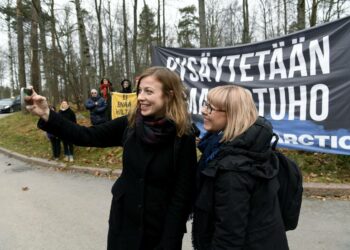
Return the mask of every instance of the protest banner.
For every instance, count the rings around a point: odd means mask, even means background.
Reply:
[[[136,105],[137,101],[137,97],[136,93],[126,93],[112,92],[112,110],[111,108],[112,115],[112,119],[114,119],[121,116],[127,115],[131,109],[133,109]]]
[[[177,72],[188,89],[189,93],[189,110],[198,127],[202,128],[201,106],[207,95],[209,89],[220,85],[235,84],[246,88],[250,90],[256,103],[260,115],[270,120],[280,138],[279,146],[288,148],[350,155],[350,20],[350,16],[342,19],[281,37],[257,43],[221,48],[169,48],[155,47],[153,51],[153,65],[165,66],[171,70]]]

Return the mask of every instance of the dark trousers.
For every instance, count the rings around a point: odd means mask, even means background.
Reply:
[[[56,137],[52,137],[54,138],[50,138],[51,146],[54,159],[55,158],[59,158],[61,150],[60,139]]]
[[[64,153],[65,156],[72,155],[73,155],[74,151],[73,153],[73,144],[63,141]]]

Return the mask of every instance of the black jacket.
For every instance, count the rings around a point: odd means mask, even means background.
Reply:
[[[277,193],[279,186],[276,176],[278,172],[278,168],[276,164],[277,159],[271,156],[270,142],[272,137],[272,128],[269,122],[260,116],[257,122],[250,127],[246,132],[230,142],[222,144],[217,154],[200,173],[200,183],[195,205],[193,228],[193,241],[195,249],[202,250],[224,249],[231,250],[241,249],[246,250],[283,250],[288,249],[287,240],[279,207]]]
[[[182,238],[186,228],[186,223],[191,207],[196,159],[195,138],[191,135],[178,137],[163,146],[155,146],[145,145],[135,134],[131,128],[126,131],[128,125],[126,117],[121,117],[106,123],[88,128],[64,121],[55,112],[50,112],[49,121],[45,122],[39,119],[38,127],[70,141],[79,146],[107,147],[114,146],[123,146],[124,140],[123,163],[123,172],[112,187],[113,198],[111,208],[109,222],[108,250],[139,250],[141,245],[144,249],[150,249],[181,250]]]
[[[75,113],[69,108],[65,110],[59,110],[59,114],[66,119],[75,123],[77,122]]]

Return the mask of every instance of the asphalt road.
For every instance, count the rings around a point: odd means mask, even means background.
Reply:
[[[110,191],[113,181],[106,178],[90,176],[91,175],[58,172],[51,169],[35,167],[0,154],[0,250],[101,250],[106,249],[106,240],[108,225],[108,216],[111,197]],[[287,233],[291,250],[350,250],[350,202],[329,200],[324,201],[304,199],[303,206],[299,225],[297,230]],[[191,250],[190,237],[188,233],[185,237],[183,249]],[[190,222],[188,228],[190,232]]]

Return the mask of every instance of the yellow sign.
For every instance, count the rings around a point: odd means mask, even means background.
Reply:
[[[112,119],[114,119],[128,114],[130,110],[132,110],[136,105],[137,101],[137,97],[136,93],[126,93],[112,92],[112,110],[111,108],[112,115]]]

